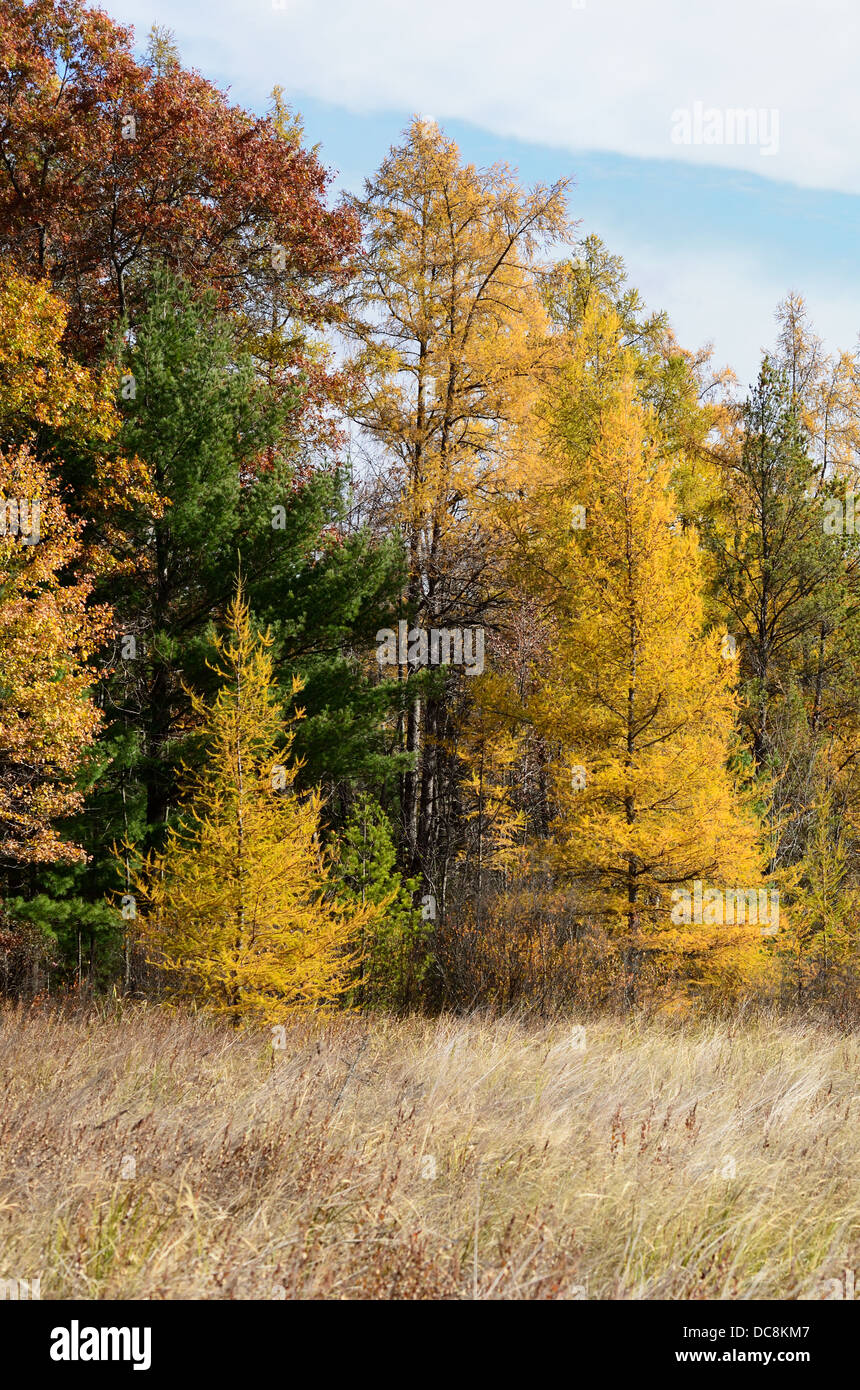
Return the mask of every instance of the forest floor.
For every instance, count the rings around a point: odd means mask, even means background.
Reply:
[[[289,1024],[282,1035],[231,1028],[153,1006],[123,1010],[0,1009],[0,1278],[41,1279],[41,1298],[234,1298],[817,1299],[834,1297],[846,1270],[860,1270],[860,1034],[778,1016],[679,1022],[611,1018],[533,1023],[511,1017],[376,1019],[345,1017]]]

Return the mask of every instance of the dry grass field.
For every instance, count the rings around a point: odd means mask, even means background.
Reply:
[[[42,1298],[147,1298],[818,1299],[834,1295],[828,1281],[860,1266],[860,1037],[817,1024],[766,1018],[717,1022],[589,1021],[583,1037],[571,1020],[541,1023],[483,1017],[370,1021],[345,1017],[289,1025],[277,1050],[266,1032],[237,1031],[152,1006],[115,1013],[6,1009],[0,1016],[0,1277],[41,1278]]]

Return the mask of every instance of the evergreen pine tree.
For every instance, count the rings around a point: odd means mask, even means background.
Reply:
[[[346,901],[378,907],[378,915],[366,925],[362,950],[351,999],[361,1007],[405,1008],[417,1002],[419,988],[429,966],[429,923],[412,903],[419,886],[419,879],[403,879],[397,868],[397,856],[391,824],[380,806],[366,793],[360,793],[352,807],[340,839],[340,850],[336,869],[341,897]]]

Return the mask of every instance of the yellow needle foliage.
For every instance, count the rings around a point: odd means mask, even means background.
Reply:
[[[569,235],[564,183],[525,191],[503,163],[484,169],[462,164],[458,147],[431,122],[414,119],[401,146],[392,149],[356,207],[366,226],[366,247],[359,284],[360,311],[351,318],[351,330],[362,346],[356,361],[367,394],[356,405],[355,418],[386,452],[390,477],[383,513],[401,528],[409,551],[411,595],[419,611],[434,619],[454,601],[461,606],[467,572],[487,576],[487,528],[494,525],[488,503],[518,475],[525,423],[553,354],[538,288],[540,255],[551,242]],[[456,600],[442,589],[450,569],[456,570]]]
[[[555,832],[558,859],[581,884],[593,911],[638,948],[707,953],[711,969],[721,954],[755,957],[762,940],[757,926],[674,925],[670,892],[699,880],[709,887],[760,887],[762,876],[755,819],[746,811],[729,767],[736,710],[733,662],[724,656],[721,632],[704,633],[697,533],[680,529],[669,481],[670,464],[651,414],[638,403],[628,381],[602,410],[588,454],[571,465],[567,506],[560,505],[563,486],[554,490],[551,510],[541,520],[538,566],[552,602],[556,628],[545,679],[533,706],[535,720],[554,749],[557,809]],[[575,506],[585,506],[585,525],[570,520]]]
[[[179,825],[170,829],[163,852],[151,854],[134,884],[146,904],[142,930],[154,963],[167,972],[169,991],[229,1017],[235,1025],[243,1021],[277,1022],[298,1008],[324,1008],[336,1002],[352,979],[357,956],[353,945],[377,909],[342,904],[331,895],[327,865],[319,843],[321,800],[317,792],[301,797],[294,788],[298,765],[289,758],[298,712],[285,724],[276,697],[269,634],[254,635],[248,606],[240,588],[228,612],[228,639],[217,638],[218,660],[212,667],[224,682],[212,704],[191,696],[207,742],[207,755],[201,769],[187,772],[184,804]]]

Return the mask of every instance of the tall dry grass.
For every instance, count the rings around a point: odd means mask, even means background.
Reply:
[[[287,1027],[285,1050],[273,1050],[269,1034],[238,1032],[152,1007],[112,1014],[7,1009],[0,1014],[0,1277],[41,1278],[42,1297],[219,1298],[823,1298],[844,1268],[860,1268],[859,1038],[819,1024],[764,1019],[721,1022],[589,1021],[582,1051],[571,1019],[532,1025],[513,1018],[306,1021]]]

